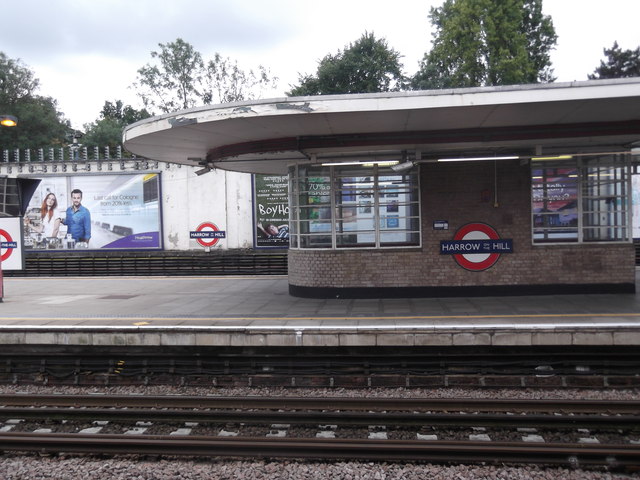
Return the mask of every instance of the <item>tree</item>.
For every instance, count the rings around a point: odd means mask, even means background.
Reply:
[[[209,104],[214,102],[225,103],[252,99],[256,89],[260,91],[267,87],[276,88],[277,77],[272,77],[268,69],[259,64],[257,73],[252,70],[246,72],[238,66],[237,61],[233,61],[229,58],[223,58],[216,52],[213,59],[206,64],[205,86],[203,96],[204,103]]]
[[[549,54],[555,46],[557,39],[551,18],[542,14],[542,0],[446,0],[441,7],[431,9],[429,17],[435,30],[433,34],[433,48],[424,56],[419,72],[412,78],[412,87],[416,89],[433,88],[448,88],[536,83],[554,81]]]
[[[19,120],[18,126],[9,128],[0,128],[0,150],[7,150],[45,147],[64,144],[65,135],[70,128],[70,123],[57,108],[57,102],[50,97],[44,97],[36,94],[39,87],[39,81],[31,70],[18,59],[11,59],[4,53],[0,51],[0,113],[17,116]]]
[[[197,101],[201,94],[197,89],[201,82],[204,65],[201,54],[194,49],[192,45],[179,38],[174,42],[164,44],[160,43],[161,52],[151,51],[151,57],[159,60],[160,66],[147,64],[138,70],[138,83],[134,85],[140,89],[138,93],[143,102],[144,106],[152,109],[156,108],[165,113],[195,106]]]
[[[174,42],[159,45],[161,51],[151,51],[151,57],[158,60],[159,65],[148,64],[139,69],[137,81],[134,85],[146,108],[166,113],[178,110],[191,108],[199,104],[209,104],[216,99],[222,103],[250,99],[254,98],[256,87],[262,87],[276,82],[277,78],[271,78],[267,69],[259,65],[259,73],[255,74],[252,70],[246,72],[228,58],[224,59],[216,52],[213,60],[206,62],[198,51],[190,44],[179,38]]]
[[[117,121],[122,124],[123,127],[149,117],[152,115],[145,109],[137,110],[129,105],[124,106],[122,100],[117,100],[113,103],[106,101],[100,114],[100,118],[105,119],[112,119]]]
[[[316,75],[299,75],[300,85],[294,87],[286,94],[291,96],[381,92],[396,91],[403,89],[405,81],[400,61],[401,55],[393,49],[388,47],[386,40],[382,39],[376,39],[374,33],[365,32],[359,39],[334,55],[328,54],[319,63]]]
[[[124,106],[122,101],[117,100],[114,102],[105,101],[105,103],[99,117],[94,123],[84,124],[85,134],[82,140],[82,144],[87,147],[101,147],[108,146],[111,148],[115,148],[122,143],[122,131],[127,125],[151,116],[147,109],[137,110],[128,105]]]
[[[614,78],[633,77],[640,76],[640,46],[634,50],[622,50],[616,40],[611,49],[603,49],[604,54],[607,58],[607,62],[601,61],[599,67],[594,70],[594,74],[587,75],[589,79],[599,79]]]

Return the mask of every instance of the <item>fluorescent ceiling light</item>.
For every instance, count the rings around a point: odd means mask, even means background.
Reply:
[[[533,161],[539,161],[558,160],[564,160],[571,159],[574,157],[571,155],[555,155],[557,156],[553,156],[533,157],[530,159]]]
[[[380,161],[368,162],[361,164],[364,166],[371,166],[375,165],[382,166],[391,166],[396,165],[400,162],[396,160],[392,160],[394,161]]]
[[[344,183],[340,186],[343,187],[355,187],[368,189],[373,188],[375,184],[371,182],[366,182],[368,183]],[[378,181],[378,186],[385,186],[396,185],[398,184],[392,181],[380,181],[379,183]]]
[[[441,158],[436,161],[441,162],[448,162],[469,161],[477,161],[500,160],[515,160],[521,158],[518,156],[502,156],[498,157],[494,156],[492,157],[471,157],[449,158]]]
[[[347,166],[351,165],[351,166],[355,165],[362,166],[371,166],[375,165],[382,166],[388,166],[395,165],[400,162],[396,160],[391,161],[387,160],[385,161],[366,161],[362,162],[356,161],[338,162],[334,162],[322,163],[321,166]]]

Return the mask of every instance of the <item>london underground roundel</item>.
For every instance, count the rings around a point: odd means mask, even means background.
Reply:
[[[199,234],[203,235],[196,239],[197,243],[204,247],[209,247],[213,246],[219,242],[219,238],[224,238],[212,232],[219,232],[218,227],[214,223],[210,222],[204,222],[197,227],[196,232],[201,233]]]
[[[0,260],[3,261],[7,260],[14,250],[12,245],[14,242],[10,234],[4,229],[0,229],[0,243],[8,245],[2,249],[6,250],[0,256]],[[0,251],[1,253],[1,248]]]
[[[476,223],[466,224],[457,230],[452,241],[441,241],[440,253],[452,255],[457,263],[462,267],[471,271],[482,271],[488,269],[496,263],[502,253],[512,253],[512,240],[508,239],[502,239],[494,228],[484,223]]]

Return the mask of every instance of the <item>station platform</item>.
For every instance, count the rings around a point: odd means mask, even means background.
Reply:
[[[287,276],[154,277],[66,277],[34,278],[4,277],[4,300],[0,305],[0,345],[169,346],[303,346],[307,347],[372,346],[435,346],[640,345],[640,294],[563,295],[451,298],[379,299],[309,299],[289,296]]]

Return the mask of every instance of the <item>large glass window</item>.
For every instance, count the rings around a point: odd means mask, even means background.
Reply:
[[[0,177],[0,216],[20,216],[20,204],[18,183],[16,178]]]
[[[630,169],[626,155],[603,155],[590,157],[585,156],[560,163],[534,162],[532,168],[532,226],[534,243],[584,242],[608,242],[631,241],[630,198]]]
[[[301,165],[291,169],[290,201],[291,207],[291,248],[373,248],[420,245],[420,214],[418,177],[417,172],[397,173],[386,167],[358,164],[360,165],[318,167]]]

